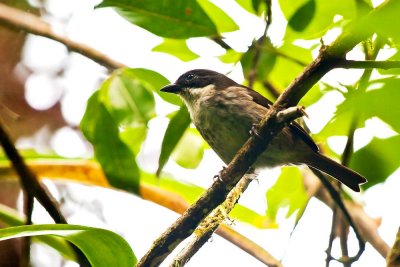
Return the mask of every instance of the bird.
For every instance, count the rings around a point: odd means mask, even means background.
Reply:
[[[261,121],[273,103],[253,89],[237,83],[225,75],[218,72],[206,69],[194,69],[182,74],[174,83],[164,86],[160,91],[179,95],[188,109],[193,123],[205,140],[225,164],[229,164],[237,152],[249,138],[254,127]],[[367,182],[363,176],[320,153],[317,145],[306,131],[297,122],[292,122],[284,127],[272,140],[268,147],[258,158],[252,167],[256,169],[288,165],[298,165],[305,164],[312,168],[323,172],[331,176],[355,191],[360,193],[360,185]]]

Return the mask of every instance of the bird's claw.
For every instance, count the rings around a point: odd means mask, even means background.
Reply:
[[[222,172],[227,168],[224,166],[223,166],[221,171],[217,172],[219,173],[213,176],[214,183],[216,181],[224,182],[221,176]]]
[[[258,138],[261,138],[261,135],[258,133],[257,124],[254,123],[249,131],[250,135],[255,136]]]

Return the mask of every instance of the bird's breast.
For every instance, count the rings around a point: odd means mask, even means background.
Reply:
[[[235,154],[249,137],[249,131],[251,128],[252,124],[257,122],[257,118],[252,117],[244,110],[242,105],[238,105],[230,101],[229,104],[221,100],[215,99],[210,101],[208,100],[200,101],[190,109],[193,122],[205,140],[222,159],[225,163],[229,163]]]

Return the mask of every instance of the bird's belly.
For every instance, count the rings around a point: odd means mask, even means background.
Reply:
[[[237,152],[248,139],[250,136],[250,131],[253,125],[259,123],[259,119],[253,119],[254,117],[246,114],[246,116],[239,116],[234,112],[230,112],[225,109],[218,108],[214,109],[209,107],[206,113],[198,113],[198,116],[193,121],[195,125],[205,140],[223,161],[227,164],[231,161]],[[297,163],[292,160],[296,158],[296,146],[304,144],[296,139],[291,139],[292,135],[288,135],[285,129],[275,137],[268,147],[266,151],[262,153],[254,165],[256,167],[271,167],[288,163]]]

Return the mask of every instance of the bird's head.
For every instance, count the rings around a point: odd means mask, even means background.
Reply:
[[[161,91],[170,93],[174,93],[180,95],[187,104],[212,93],[218,90],[222,90],[225,88],[236,84],[233,80],[222,74],[217,72],[205,69],[196,69],[187,72],[183,74],[177,79],[175,83],[166,86],[161,89]]]

